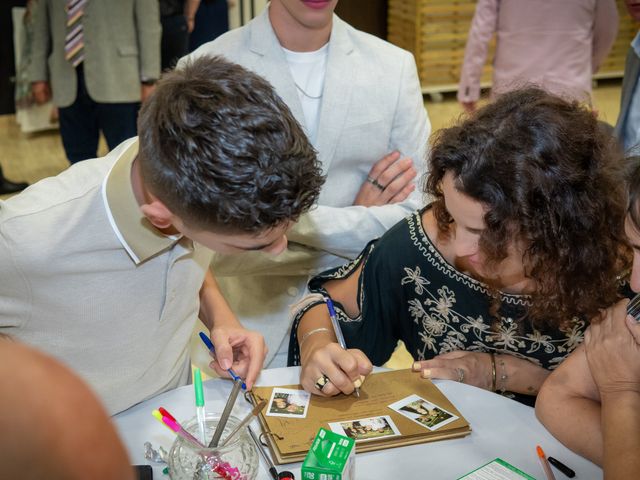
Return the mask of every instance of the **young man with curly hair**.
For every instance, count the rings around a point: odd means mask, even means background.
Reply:
[[[252,387],[267,353],[261,334],[244,329],[229,308],[209,268],[213,250],[228,253],[247,251],[281,252],[286,246],[286,228],[316,201],[323,179],[315,152],[294,117],[267,82],[243,68],[215,57],[203,57],[162,78],[151,98],[142,107],[139,118],[139,137],[127,140],[103,158],[80,162],[56,177],[44,180],[0,206],[0,330],[46,351],[64,361],[92,385],[112,414],[164,391],[185,384],[191,376],[188,345],[197,316],[206,324],[217,352],[216,370],[223,375],[231,365]]]

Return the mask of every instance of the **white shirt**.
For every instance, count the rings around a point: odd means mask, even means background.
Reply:
[[[623,138],[625,151],[630,154],[635,155],[640,155],[640,82],[637,78],[635,83],[634,92],[631,98],[631,102],[624,125]],[[640,57],[640,30],[631,44],[637,56]]]
[[[124,142],[105,157],[79,162],[56,177],[41,180],[22,193],[0,203],[0,293],[0,331],[47,352],[62,361],[90,384],[111,415],[135,404],[187,383],[190,375],[189,343],[199,310],[199,293],[212,256],[212,251],[185,238],[176,239],[165,236],[144,218],[135,199],[131,183],[131,166],[139,148],[134,138]]]
[[[310,52],[296,52],[283,48],[284,53],[292,75],[304,114],[307,132],[309,138],[314,146],[316,145],[317,131],[319,120],[323,89],[324,85],[329,44],[329,42],[318,50]]]

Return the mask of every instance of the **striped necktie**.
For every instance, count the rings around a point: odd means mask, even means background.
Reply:
[[[67,33],[65,41],[65,57],[75,68],[84,60],[84,40],[82,18],[87,0],[67,0],[66,8],[67,12],[67,16],[66,29]]]

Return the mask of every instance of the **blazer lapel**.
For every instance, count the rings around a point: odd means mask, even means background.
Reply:
[[[249,49],[258,56],[254,71],[267,78],[283,101],[287,104],[298,122],[305,128],[305,120],[302,108],[290,70],[281,46],[269,20],[267,7],[251,24]]]
[[[324,173],[326,174],[333,159],[334,153],[348,113],[353,83],[350,79],[354,78],[353,65],[348,59],[354,48],[352,41],[349,37],[345,23],[334,14],[323,92],[317,136],[317,147],[323,167]]]

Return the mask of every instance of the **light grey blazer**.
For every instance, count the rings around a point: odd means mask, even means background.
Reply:
[[[302,217],[288,234],[289,248],[279,257],[253,252],[232,256],[214,255],[213,270],[232,308],[246,327],[258,330],[264,335],[270,351],[265,366],[283,341],[288,345],[289,305],[298,301],[305,291],[308,276],[356,257],[368,241],[381,235],[388,229],[422,204],[420,185],[408,200],[400,204],[368,208],[352,205],[357,193],[374,163],[395,149],[412,158],[419,173],[423,172],[430,125],[424,106],[415,61],[410,53],[373,36],[356,30],[334,15],[315,147],[327,178],[316,207]],[[254,71],[267,79],[287,104],[301,125],[305,125],[304,115],[287,60],[269,21],[268,8],[244,27],[229,32],[195,51],[192,55],[221,55]]]
[[[161,30],[158,0],[90,0],[86,5],[82,21],[85,41],[83,66],[87,90],[92,99],[99,103],[140,102],[141,79],[157,79],[160,75],[160,48]],[[72,104],[76,97],[77,82],[74,68],[65,58],[66,15],[65,0],[37,0],[33,12],[33,45],[31,62],[28,72],[30,81],[50,81],[54,103],[61,108]]]
[[[621,96],[620,112],[618,117],[616,126],[614,132],[617,137],[622,140],[624,133],[625,123],[632,99],[636,84],[640,78],[640,59],[633,48],[629,48],[626,60],[622,87]]]

